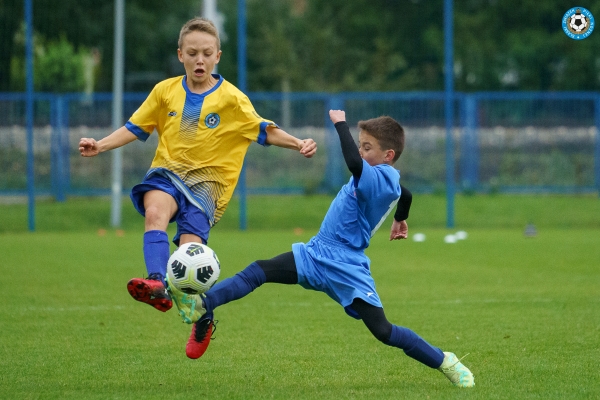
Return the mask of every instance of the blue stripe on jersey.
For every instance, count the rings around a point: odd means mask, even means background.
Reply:
[[[219,81],[209,90],[201,94],[197,94],[190,91],[186,83],[186,76],[183,77],[182,84],[186,92],[186,97],[182,114],[180,126],[180,134],[183,139],[192,140],[198,131],[198,125],[203,103],[205,97],[216,90],[219,87],[223,80],[221,76],[217,74],[213,74],[214,79],[215,77]]]
[[[127,121],[125,125],[126,128],[132,133],[140,140],[144,142],[147,140],[150,135],[150,134],[147,133],[142,129],[136,125],[129,121]]]
[[[185,103],[183,108],[180,126],[180,134],[182,138],[190,140],[194,138],[198,130],[198,124],[204,97],[205,96],[197,95],[188,92],[186,95]]]

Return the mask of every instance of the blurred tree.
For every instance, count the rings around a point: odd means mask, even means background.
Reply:
[[[289,83],[292,91],[358,91],[443,90],[443,0],[327,0],[247,0],[248,86],[251,91],[280,91],[284,81]],[[454,0],[455,66],[456,89],[463,91],[499,90],[600,90],[600,32],[595,32],[585,40],[577,41],[568,38],[561,30],[562,14],[575,5],[569,0]],[[197,0],[166,2],[159,0],[126,0],[126,90],[148,91],[159,79],[184,73],[176,57],[177,40],[180,27],[188,19],[200,13],[202,3]],[[63,0],[58,8],[54,0],[34,0],[34,22],[36,31],[48,41],[57,41],[63,34],[77,53],[81,48],[97,48],[102,58],[95,90],[111,91],[113,51],[113,1]],[[0,90],[9,90],[9,60],[15,51],[14,36],[22,16],[23,0],[0,0]],[[218,9],[225,17],[225,32],[230,39],[222,43],[223,56],[218,71],[235,84],[237,79],[237,0],[218,0]],[[585,6],[600,19],[600,0],[589,0]]]
[[[326,2],[311,0],[249,0],[248,25],[249,46],[248,59],[249,72],[248,77],[250,90],[279,90],[283,72],[290,81],[292,90],[323,91],[437,89],[442,82],[440,70],[433,67],[440,64],[444,56],[438,51],[441,46],[434,40],[441,35],[441,12],[438,5],[428,1],[421,5],[406,2],[358,0],[330,0]],[[264,22],[264,15],[269,15],[269,22]],[[422,14],[425,18],[413,18]]]
[[[47,92],[79,92],[84,90],[84,58],[87,54],[81,46],[77,53],[72,44],[63,36],[58,40],[45,43],[39,34],[34,33],[34,87],[36,91]],[[10,74],[14,78],[13,89],[21,91],[25,89],[24,25],[16,36],[16,48],[23,50],[12,56]]]
[[[35,60],[35,77],[34,81],[37,91],[72,92],[79,92],[84,90],[84,50],[80,47],[79,52],[75,52],[73,45],[63,36],[57,41],[52,41],[47,45],[44,53]]]
[[[573,2],[565,0],[557,0],[540,2],[531,0],[470,0],[456,2],[455,23],[455,46],[457,90],[469,91],[478,90],[598,90],[600,86],[600,60],[593,49],[600,48],[600,35],[594,33],[585,40],[577,41],[568,38],[562,30],[562,18],[565,12],[574,6]],[[586,7],[594,13],[600,15],[600,0],[590,1]]]
[[[180,0],[176,2],[166,2],[159,0],[126,0],[125,72],[126,80],[132,75],[134,84],[128,89],[148,91],[159,80],[169,75],[183,73],[183,68],[179,69],[176,53],[179,30],[184,22],[199,13],[201,4],[196,0]],[[40,37],[49,42],[60,42],[62,36],[72,46],[77,54],[80,48],[84,49],[97,48],[101,62],[95,90],[100,91],[109,91],[112,87],[113,42],[114,38],[114,1],[70,0],[62,0],[58,6],[55,0],[35,0],[33,5],[34,9],[34,29]],[[0,0],[0,31],[2,32],[0,44],[0,90],[9,90],[21,87],[21,75],[10,77],[10,61],[15,53],[24,51],[15,42],[19,27],[23,19],[23,0]],[[142,73],[149,73],[150,80],[139,79]]]
[[[20,23],[23,19],[23,0],[0,0],[0,91],[7,91],[11,90],[10,81],[11,61],[12,55],[16,53],[16,47],[14,37],[19,28]]]

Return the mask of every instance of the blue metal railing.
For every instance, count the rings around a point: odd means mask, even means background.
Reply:
[[[457,191],[477,191],[578,193],[600,191],[600,92],[478,92],[474,93],[455,93],[453,150]],[[306,127],[311,133],[324,135],[319,145],[326,155],[322,168],[303,172],[306,176],[295,179],[292,175],[303,171],[290,170],[284,182],[253,179],[263,175],[264,163],[252,162],[254,154],[250,152],[248,191],[283,193],[311,190],[335,189],[347,178],[334,135],[324,133],[332,130],[327,116],[330,108],[346,108],[351,127],[359,120],[383,114],[391,115],[408,128],[407,149],[400,162],[404,182],[419,191],[438,191],[446,185],[445,179],[448,166],[443,162],[447,141],[444,134],[444,92],[358,93],[260,93],[249,94],[259,114],[276,121],[282,119],[281,104],[290,104],[290,126],[283,128],[293,131]],[[33,123],[35,128],[36,194],[51,194],[61,201],[68,195],[110,194],[110,185],[102,175],[96,182],[89,182],[83,177],[73,134],[78,127],[98,128],[101,135],[110,134],[110,93],[85,94],[79,93],[56,94],[34,93]],[[19,132],[24,132],[26,93],[0,93],[0,195],[28,194],[23,176],[28,155],[27,148],[14,143],[27,143]],[[125,116],[132,114],[148,93],[124,93]],[[137,164],[128,166],[130,178],[125,183],[139,180],[150,163],[149,155]],[[39,130],[50,131],[48,149],[47,139],[41,140]]]

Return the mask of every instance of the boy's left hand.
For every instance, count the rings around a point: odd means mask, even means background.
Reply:
[[[316,142],[312,139],[305,139],[300,141],[302,142],[300,152],[304,157],[309,158],[310,158],[315,154],[317,150],[317,146]]]
[[[405,220],[403,221],[397,222],[399,221],[394,220],[391,228],[390,237],[390,241],[393,240],[407,239],[408,235],[408,228],[407,224]]]

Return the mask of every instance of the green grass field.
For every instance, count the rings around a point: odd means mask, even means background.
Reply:
[[[22,219],[24,205],[0,205],[4,227],[0,237],[0,266],[4,291],[4,306],[0,310],[0,398],[13,399],[97,399],[183,398],[236,399],[384,399],[393,398],[416,399],[594,399],[600,397],[597,361],[600,357],[600,231],[598,197],[466,197],[457,201],[457,227],[468,231],[468,239],[454,244],[444,244],[443,211],[426,209],[443,206],[443,200],[430,196],[418,196],[409,220],[410,233],[425,232],[426,242],[387,241],[387,226],[380,229],[367,252],[388,319],[395,324],[410,327],[433,344],[467,357],[464,362],[476,375],[475,389],[455,389],[440,372],[422,366],[396,349],[378,343],[360,322],[347,317],[341,307],[322,294],[291,286],[265,285],[246,298],[217,309],[218,329],[206,354],[199,360],[186,359],[185,346],[191,328],[180,322],[174,310],[163,314],[131,299],[124,286],[131,277],[145,275],[141,249],[142,219],[131,214],[126,204],[124,232],[102,231],[107,205],[91,201],[39,204],[37,234],[5,227]],[[329,200],[316,197],[311,207],[293,198],[266,198],[250,206],[250,226],[263,221],[282,230],[251,229],[245,232],[236,231],[236,209],[213,231],[210,244],[220,256],[223,278],[234,274],[255,259],[268,258],[290,249],[292,242],[308,240],[316,231]],[[531,220],[539,228],[537,237],[524,237],[523,228]],[[304,220],[291,210],[307,207]],[[512,208],[504,220],[500,214]],[[57,220],[65,226],[52,227]]]

